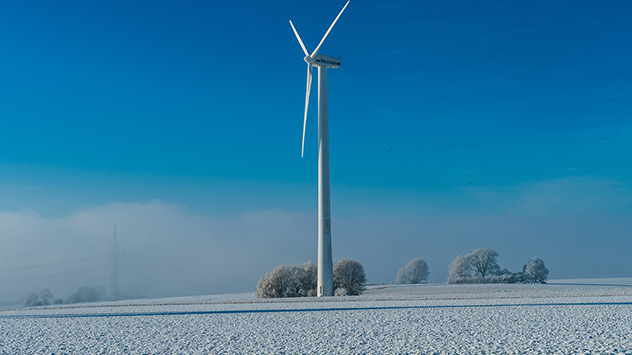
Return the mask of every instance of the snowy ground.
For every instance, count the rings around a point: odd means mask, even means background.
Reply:
[[[602,279],[598,280],[556,280],[547,285],[399,285],[371,286],[363,296],[320,299],[312,298],[276,300],[258,300],[251,294],[241,294],[171,298],[30,309],[0,310],[0,354],[234,354],[257,353],[284,354],[588,354],[632,354],[632,279]]]

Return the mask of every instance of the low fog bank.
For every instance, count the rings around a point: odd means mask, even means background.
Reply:
[[[56,298],[65,298],[83,286],[110,288],[110,266],[107,256],[115,223],[122,248],[119,279],[121,291],[132,297],[161,297],[254,291],[259,278],[279,264],[297,264],[316,259],[316,215],[292,213],[282,209],[260,210],[222,218],[197,215],[180,206],[156,200],[148,203],[110,203],[99,207],[80,210],[64,218],[46,218],[31,210],[0,212],[0,227],[3,245],[0,251],[0,301],[4,304],[16,304],[29,292],[49,288]],[[448,264],[459,254],[483,247],[493,248],[500,254],[499,263],[512,271],[519,271],[530,258],[537,256],[546,262],[551,279],[630,276],[632,261],[630,257],[632,221],[628,216],[603,216],[592,214],[560,215],[496,215],[483,216],[466,215],[425,217],[409,215],[385,216],[338,217],[332,222],[334,258],[350,257],[364,264],[369,284],[393,283],[398,269],[413,257],[421,257],[429,264],[430,273],[429,282],[445,282],[448,275]]]

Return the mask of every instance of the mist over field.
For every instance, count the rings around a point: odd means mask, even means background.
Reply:
[[[0,226],[5,242],[0,251],[0,301],[14,303],[30,291],[49,287],[55,296],[64,298],[83,285],[109,289],[110,266],[106,260],[115,223],[123,252],[120,267],[120,289],[128,295],[149,297],[254,291],[258,279],[279,264],[297,264],[316,259],[316,215],[309,213],[296,213],[280,208],[217,216],[194,213],[181,205],[155,200],[145,203],[116,202],[76,211],[64,217],[46,217],[28,209],[0,212]],[[500,254],[499,265],[512,271],[520,271],[530,258],[536,256],[544,260],[551,273],[549,278],[606,277],[628,276],[632,266],[630,257],[632,221],[624,212],[620,215],[613,211],[629,203],[628,192],[619,187],[612,191],[612,185],[557,181],[528,189],[523,187],[514,197],[500,194],[497,199],[506,199],[506,210],[493,213],[466,213],[457,215],[379,211],[335,215],[333,227],[334,259],[349,257],[364,263],[369,284],[392,283],[399,268],[414,257],[425,258],[430,268],[429,282],[445,282],[448,275],[448,265],[455,256],[482,247],[494,248]],[[619,197],[600,201],[608,188]],[[599,206],[609,214],[601,214],[595,206]],[[563,185],[569,186],[566,193],[561,193]],[[476,195],[492,193],[477,191]]]

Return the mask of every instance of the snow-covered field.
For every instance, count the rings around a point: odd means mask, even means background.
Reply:
[[[241,294],[127,301],[31,309],[0,310],[0,354],[445,354],[632,354],[632,279],[600,279],[596,280],[556,280],[547,285],[399,285],[371,286],[363,296],[352,297],[258,300],[251,294]]]

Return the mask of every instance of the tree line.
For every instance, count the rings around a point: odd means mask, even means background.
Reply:
[[[461,254],[454,259],[449,266],[449,272],[448,283],[452,284],[475,283],[546,283],[549,272],[540,258],[535,257],[530,260],[523,267],[522,271],[516,272],[512,272],[506,269],[501,269],[497,261],[499,254],[495,250],[487,248],[475,249],[472,253]],[[419,283],[426,282],[429,274],[428,264],[422,259],[416,258],[409,262],[397,272],[395,283]]]
[[[57,305],[66,303],[67,304],[89,302],[95,302],[104,300],[105,296],[105,292],[104,290],[82,285],[79,289],[64,300],[60,298],[54,298],[51,290],[47,288],[43,289],[38,292],[29,292],[24,298],[24,306],[27,307],[44,306],[53,304]]]
[[[482,248],[469,253],[459,255],[449,264],[449,272],[448,283],[452,284],[475,283],[546,283],[549,272],[541,259],[535,257],[528,261],[520,272],[511,272],[506,269],[501,269],[498,263],[498,254],[494,249]],[[311,260],[303,265],[279,265],[270,272],[261,277],[257,285],[255,295],[260,298],[305,297],[312,297],[317,295],[317,268]],[[367,280],[363,265],[359,262],[348,258],[342,258],[335,263],[333,268],[334,296],[361,295],[366,288]],[[80,288],[65,300],[59,299],[54,299],[50,289],[43,289],[39,292],[30,292],[24,299],[24,307],[68,303],[93,302],[103,300],[105,295],[103,290],[85,286]],[[395,282],[402,284],[417,284],[427,282],[429,274],[428,264],[422,258],[414,258],[397,271]]]
[[[449,275],[448,284],[478,283],[546,283],[549,272],[540,258],[534,257],[524,265],[522,271],[514,272],[501,268],[498,263],[498,252],[488,248],[480,248],[472,252],[459,255],[449,264]],[[301,265],[279,265],[271,272],[267,273],[259,280],[255,294],[260,298],[303,297],[311,297],[316,296],[317,280],[317,267],[311,261]],[[334,266],[334,296],[359,295],[365,290],[367,280],[362,264],[354,260],[342,258]],[[394,283],[407,284],[417,284],[427,282],[429,274],[428,264],[422,258],[414,258],[397,271]]]
[[[522,271],[516,272],[511,272],[506,269],[501,269],[497,261],[499,255],[495,250],[487,248],[475,249],[472,253],[461,254],[454,259],[449,266],[449,274],[448,283],[454,284],[469,283],[546,283],[549,272],[544,263],[540,258],[535,257],[530,260],[523,267]]]

